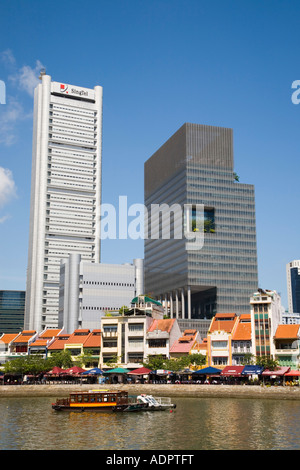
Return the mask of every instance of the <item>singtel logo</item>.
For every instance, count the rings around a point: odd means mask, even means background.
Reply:
[[[68,85],[61,84],[60,87],[61,94],[62,93],[66,93],[67,95],[70,91],[71,94],[75,94],[81,96],[88,96],[88,91],[86,91],[74,88],[68,89]]]

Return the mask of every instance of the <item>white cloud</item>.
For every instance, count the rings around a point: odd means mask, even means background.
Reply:
[[[11,198],[15,197],[16,195],[16,186],[13,177],[12,172],[8,169],[6,169],[2,167],[0,167],[0,207],[2,207],[11,200]],[[3,222],[4,221],[4,217],[2,217],[1,222]],[[7,217],[6,215],[5,220]]]
[[[0,217],[0,224],[4,223],[4,222],[10,218],[12,217],[9,215],[5,215],[7,216]]]
[[[2,61],[6,66],[11,67],[13,66],[14,67],[16,63],[16,61],[11,50],[9,49],[8,49],[4,51],[0,54],[0,57]]]
[[[22,120],[27,119],[32,117],[32,112],[26,114],[21,103],[14,99],[9,98],[8,102],[5,106],[1,107],[0,118],[0,144],[3,144],[7,146],[14,144],[17,139],[15,127],[18,122]]]
[[[14,74],[9,77],[10,80],[18,85],[20,89],[25,91],[31,96],[33,96],[35,87],[39,84],[39,75],[42,68],[44,68],[41,62],[38,59],[34,68],[30,67],[29,65],[25,65]]]

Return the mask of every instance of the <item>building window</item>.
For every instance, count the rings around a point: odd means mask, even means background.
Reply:
[[[166,339],[149,339],[148,342],[148,346],[151,348],[162,347],[162,348],[166,347]]]

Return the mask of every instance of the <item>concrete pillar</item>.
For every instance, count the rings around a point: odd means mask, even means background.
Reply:
[[[189,285],[187,290],[188,300],[188,318],[190,321],[191,317],[191,289]]]
[[[185,317],[185,301],[184,292],[184,288],[182,288],[181,291],[181,305],[182,315],[182,319],[186,318]]]
[[[176,317],[178,320],[179,316],[179,303],[178,294],[178,290],[175,291],[176,305]]]
[[[170,318],[173,318],[173,292],[171,292],[170,295]]]

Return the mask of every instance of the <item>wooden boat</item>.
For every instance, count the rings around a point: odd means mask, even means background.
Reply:
[[[123,411],[141,411],[149,406],[145,403],[139,403],[128,397],[128,392],[113,390],[115,391],[103,390],[91,390],[89,391],[81,391],[71,392],[69,398],[57,399],[55,403],[52,403],[52,408],[56,411],[73,411],[77,412],[90,411],[114,412]]]

